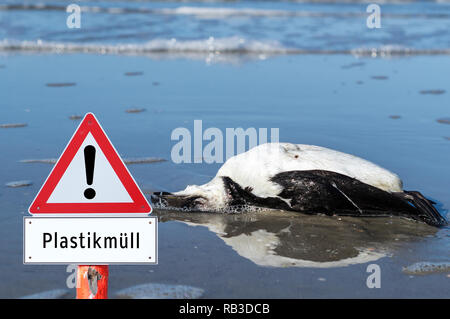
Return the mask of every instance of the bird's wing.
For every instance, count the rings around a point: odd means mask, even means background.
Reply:
[[[280,173],[271,178],[272,181],[280,185],[283,189],[278,196],[285,199],[288,199],[292,210],[305,212],[344,215],[366,216],[379,215],[414,215],[417,211],[408,202],[394,194],[382,190],[345,175],[329,171],[319,170],[311,170],[309,171],[289,171]]]

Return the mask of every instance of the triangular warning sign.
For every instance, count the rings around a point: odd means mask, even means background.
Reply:
[[[39,192],[29,209],[30,214],[97,214],[143,213],[147,214],[151,212],[151,207],[93,114],[89,112],[84,118]]]

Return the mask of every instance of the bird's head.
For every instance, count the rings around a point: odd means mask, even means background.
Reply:
[[[198,195],[185,195],[177,194],[166,192],[154,192],[151,197],[152,203],[160,206],[166,208],[175,208],[185,210],[204,210],[205,204],[208,200],[206,198]]]
[[[209,211],[217,211],[226,207],[229,197],[225,191],[223,182],[221,178],[215,178],[208,183],[200,186],[192,185],[187,186],[185,190],[173,193],[165,192],[154,192],[151,198],[152,203],[167,208],[174,208],[186,210]]]

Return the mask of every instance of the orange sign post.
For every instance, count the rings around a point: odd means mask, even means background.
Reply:
[[[107,299],[108,289],[109,268],[107,265],[97,266],[91,266],[82,265],[78,266],[77,279],[77,290],[76,299]]]

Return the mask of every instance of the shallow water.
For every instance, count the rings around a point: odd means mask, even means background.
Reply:
[[[156,212],[162,222],[179,221],[191,226],[204,226],[219,237],[239,255],[260,266],[324,268],[343,267],[356,264],[365,264],[393,254],[400,242],[417,241],[424,237],[434,235],[438,230],[421,223],[413,223],[409,220],[384,218],[360,218],[338,217],[324,218],[324,216],[306,215],[283,211],[261,210],[262,211],[236,214],[217,214],[186,212],[176,212],[168,210]]]
[[[22,161],[58,158],[79,122],[76,115],[94,112],[122,157],[164,159],[168,161],[129,165],[129,169],[144,192],[180,190],[188,184],[201,184],[212,178],[221,164],[175,164],[171,159],[171,131],[180,126],[193,130],[194,119],[203,120],[203,128],[279,128],[280,141],[321,145],[357,155],[375,162],[399,174],[407,190],[418,190],[438,202],[440,211],[445,215],[450,206],[450,140],[450,126],[437,120],[449,117],[450,91],[448,76],[450,72],[450,55],[407,55],[385,58],[347,54],[358,48],[396,44],[419,49],[445,50],[449,47],[448,32],[438,31],[448,27],[447,4],[421,3],[388,5],[385,10],[408,16],[389,18],[378,40],[364,28],[359,38],[349,33],[346,44],[327,41],[366,18],[328,18],[330,25],[342,25],[328,30],[315,17],[271,16],[267,12],[261,17],[247,11],[234,17],[206,18],[198,14],[149,14],[161,30],[161,38],[175,37],[181,41],[198,40],[201,48],[205,48],[205,38],[235,36],[266,43],[273,40],[284,48],[338,50],[346,54],[282,54],[284,49],[275,55],[260,47],[253,53],[227,49],[236,45],[225,41],[224,54],[217,47],[188,51],[152,53],[133,51],[133,55],[99,54],[98,49],[107,44],[115,48],[127,41],[141,47],[158,38],[153,35],[139,37],[139,28],[146,30],[147,13],[106,14],[92,22],[86,18],[86,28],[73,36],[65,29],[58,33],[59,24],[44,23],[45,19],[61,19],[57,10],[0,10],[0,39],[33,42],[32,50],[20,47],[15,51],[0,45],[0,124],[23,123],[28,125],[0,129],[0,230],[3,237],[0,247],[0,297],[19,297],[56,289],[64,289],[67,275],[63,266],[22,266],[22,221],[32,200],[52,168],[52,164]],[[360,219],[305,215],[271,211],[238,215],[192,214],[157,211],[161,221],[159,228],[159,266],[111,266],[111,293],[133,286],[150,283],[192,286],[203,289],[205,297],[448,297],[448,272],[439,271],[416,275],[404,272],[403,268],[422,262],[440,265],[450,262],[450,229],[438,229],[399,218]],[[360,4],[347,5],[243,2],[236,3],[192,4],[143,2],[143,8],[175,8],[185,6],[227,7],[339,13],[364,12],[365,6]],[[93,55],[63,49],[61,54],[38,53],[34,44],[38,40],[68,44],[94,45]],[[382,274],[382,289],[368,289],[366,267],[372,263],[379,264]],[[91,31],[106,25],[108,20],[116,26],[98,39],[86,39]],[[315,27],[321,36],[308,31],[300,39],[288,34],[288,28],[302,29],[302,25]],[[94,2],[103,7],[141,7],[141,3]],[[426,34],[411,41],[403,34],[412,21],[418,25],[407,32]],[[30,187],[9,188],[6,184],[15,181],[31,181]],[[391,41],[382,35],[396,30],[399,34]],[[440,17],[422,18],[416,15],[422,12]],[[422,94],[423,91],[445,91],[440,94]],[[260,29],[264,38],[248,30]],[[127,113],[131,109],[146,109],[138,113]],[[129,32],[130,37],[120,37],[121,32]],[[160,25],[157,18],[169,22]]]
[[[95,113],[122,156],[166,158],[166,162],[130,165],[129,169],[146,194],[156,190],[179,190],[190,184],[203,184],[214,175],[220,164],[174,164],[170,159],[170,151],[175,142],[170,140],[170,132],[177,127],[192,128],[194,119],[202,119],[204,127],[280,127],[280,140],[323,145],[362,156],[393,170],[403,177],[406,189],[418,189],[440,203],[442,213],[450,206],[448,188],[449,175],[448,164],[449,154],[448,127],[435,121],[447,113],[449,95],[422,95],[418,92],[424,88],[444,87],[445,68],[449,61],[447,57],[422,57],[389,60],[363,59],[364,66],[347,69],[341,67],[362,60],[349,56],[316,56],[280,57],[265,61],[250,62],[240,66],[208,65],[200,61],[178,60],[155,61],[148,58],[86,55],[13,55],[0,59],[6,66],[0,75],[4,90],[0,93],[5,106],[0,109],[0,117],[6,122],[27,122],[29,126],[1,131],[1,156],[2,170],[0,185],[17,180],[30,180],[34,183],[27,188],[0,188],[1,231],[4,236],[1,247],[1,297],[17,297],[64,287],[66,275],[62,266],[22,266],[22,217],[52,166],[44,163],[21,163],[25,159],[44,159],[58,157],[79,122],[68,119],[70,114]],[[344,223],[322,216],[286,215],[262,216],[261,226],[254,222],[250,233],[260,228],[264,236],[276,240],[267,229],[273,219],[276,237],[288,221],[294,219],[301,237],[288,237],[288,243],[277,249],[290,261],[253,260],[222,239],[216,232],[205,227],[191,227],[179,222],[177,214],[160,225],[160,262],[157,267],[112,266],[111,291],[143,283],[180,284],[202,288],[208,297],[423,297],[447,297],[446,272],[411,278],[401,269],[417,262],[449,262],[449,229],[431,229],[425,225],[398,219],[371,219]],[[368,289],[365,284],[367,260],[382,266],[383,284],[381,290]],[[239,219],[259,218],[252,216],[214,216],[210,219],[243,227],[239,232],[248,232]],[[347,267],[344,259],[355,258],[360,247],[369,249],[370,254],[382,252],[383,256],[352,262]],[[44,83],[63,80],[76,81],[77,87],[47,88]],[[147,111],[135,115],[124,112],[130,104],[146,107]],[[325,268],[298,260],[320,263],[344,261],[341,265]],[[143,70],[144,76],[130,78],[122,74],[128,70]],[[390,77],[385,81],[371,80],[371,74],[385,74]],[[395,120],[389,118],[390,114],[401,114],[402,118]],[[316,234],[321,238],[308,238],[305,234]],[[315,74],[325,70],[329,72],[321,77]],[[156,80],[162,85],[155,87],[150,84]],[[208,216],[202,216],[198,223],[204,223]],[[359,79],[365,80],[363,85],[354,83]],[[336,253],[329,256],[327,248]]]

